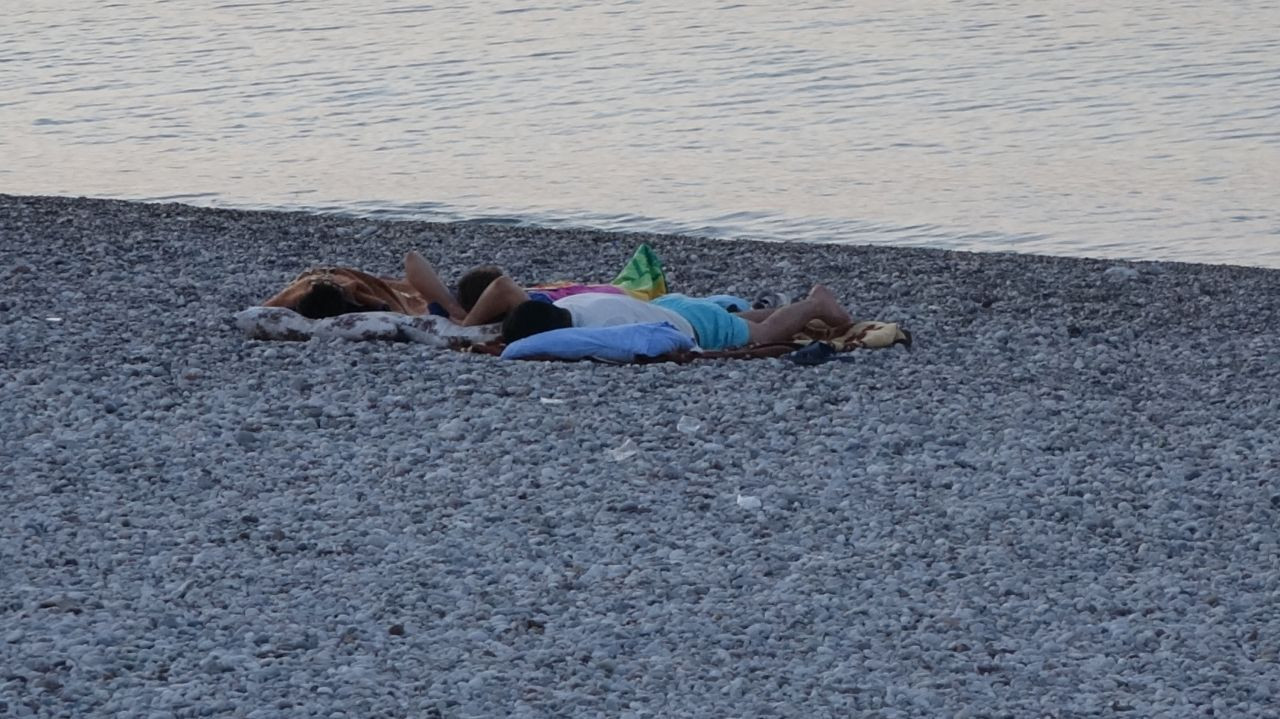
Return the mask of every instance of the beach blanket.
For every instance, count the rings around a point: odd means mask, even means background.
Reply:
[[[235,325],[250,338],[264,340],[305,341],[314,338],[337,338],[356,341],[371,341],[375,340],[419,343],[435,347],[460,349],[477,343],[491,342],[500,336],[500,324],[465,327],[443,317],[432,315],[411,316],[400,312],[366,312],[345,314],[317,320],[308,318],[286,307],[252,307],[235,314]]]
[[[812,320],[801,333],[797,334],[792,344],[801,346],[816,342],[828,344],[839,353],[862,348],[872,349],[903,345],[909,348],[912,343],[912,336],[897,323],[888,323],[872,321],[858,321],[842,326],[832,327],[819,320]]]

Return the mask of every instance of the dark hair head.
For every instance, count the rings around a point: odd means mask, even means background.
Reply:
[[[502,325],[502,340],[509,344],[523,338],[546,331],[572,327],[572,315],[568,310],[543,301],[531,300],[521,303],[509,312]]]
[[[465,273],[458,282],[458,300],[463,309],[469,312],[475,305],[486,288],[495,280],[504,274],[502,269],[493,265],[483,265],[474,268]]]
[[[305,317],[313,319],[321,319],[358,311],[362,309],[350,303],[346,298],[341,288],[331,282],[314,282],[303,297],[297,303],[295,310]]]

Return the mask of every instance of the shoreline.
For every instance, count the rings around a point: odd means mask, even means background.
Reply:
[[[415,219],[406,212],[380,216],[376,211],[369,213],[332,207],[236,207],[190,204],[180,199],[121,199],[109,197],[56,195],[23,195],[0,192],[0,198],[113,204],[120,203],[131,206],[178,207],[200,212],[299,217],[320,219],[325,218],[354,223],[443,227],[478,227],[535,233],[589,234],[598,236],[663,238],[756,245],[780,245],[804,248],[842,247],[863,250],[946,252],[962,255],[1039,257],[1122,264],[1188,265],[1214,267],[1232,267],[1280,271],[1280,266],[1234,262],[1215,262],[1170,258],[1143,258],[1081,254],[1056,254],[1036,251],[1022,252],[1015,249],[986,249],[956,248],[912,242],[908,244],[893,244],[885,242],[860,243],[793,240],[770,236],[752,236],[740,237],[698,234],[694,232],[600,228],[561,222],[539,224],[536,219],[526,220],[504,216],[482,217],[452,220]]]
[[[199,208],[186,205],[0,195],[3,454],[12,461],[0,484],[11,509],[0,521],[7,627],[0,643],[0,693],[11,712],[109,715],[142,708],[185,715],[269,711],[428,716],[569,715],[846,715],[861,712],[1075,716],[1129,707],[1140,716],[1216,712],[1265,716],[1280,693],[1280,620],[1270,603],[1280,587],[1280,269],[903,248],[761,242]],[[471,265],[496,261],[518,279],[608,281],[642,241],[658,250],[674,291],[750,295],[827,284],[861,318],[901,323],[914,334],[915,348],[855,351],[856,361],[802,369],[774,359],[643,366],[511,362],[409,344],[334,341],[256,342],[239,335],[230,317],[273,294],[310,265],[345,265],[394,276],[405,251],[417,248],[450,279]]]

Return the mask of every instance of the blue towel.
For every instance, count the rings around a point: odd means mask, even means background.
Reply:
[[[586,328],[568,328],[553,330],[526,337],[508,345],[500,356],[504,359],[553,358],[571,360],[590,358],[623,363],[633,362],[638,357],[654,357],[680,350],[688,350],[694,346],[693,340],[667,322]]]

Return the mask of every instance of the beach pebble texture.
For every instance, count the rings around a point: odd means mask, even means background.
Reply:
[[[1275,716],[1280,694],[1280,270],[871,247],[770,244],[474,224],[447,225],[79,199],[0,196],[0,716],[37,717],[847,717]],[[347,265],[395,276],[407,249],[418,249],[450,278],[476,263],[498,262],[520,280],[609,280],[642,241],[663,256],[673,290],[695,293],[803,293],[812,281],[828,283],[858,317],[900,322],[915,335],[914,347],[855,352],[856,360],[803,368],[778,359],[636,366],[506,361],[408,342],[248,340],[233,320],[312,265]]]

